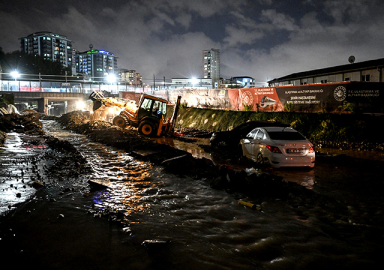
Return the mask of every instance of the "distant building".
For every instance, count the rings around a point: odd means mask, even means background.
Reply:
[[[90,50],[83,52],[76,52],[75,58],[76,64],[76,72],[79,74],[88,75],[91,80],[98,81],[102,81],[106,80],[107,75],[111,74],[115,74],[117,76],[118,72],[117,63],[117,57],[113,55],[113,53],[103,50],[94,50],[91,44]]]
[[[171,88],[196,88],[194,89],[201,88],[205,88],[207,89],[212,88],[212,79],[208,78],[172,78]]]
[[[203,78],[206,79],[212,79],[212,87],[217,88],[219,83],[220,77],[220,53],[219,49],[213,49],[213,48],[209,50],[203,50]]]
[[[353,81],[358,82],[384,82],[383,74],[384,62],[384,58],[372,60],[356,63],[353,61],[349,64],[319,69],[296,73],[285,76],[268,81],[269,86],[279,86],[298,85],[313,84],[332,83]]]
[[[136,87],[140,86],[141,87],[143,83],[142,81],[142,77],[139,72],[138,74],[136,71],[137,70],[120,69],[119,72],[119,78],[121,82],[123,82],[127,83],[132,86]]]
[[[232,77],[229,79],[223,80],[223,81],[220,86],[220,87],[227,88],[250,88],[255,87],[255,82],[254,78],[247,76],[238,76],[236,77]]]
[[[65,36],[50,32],[37,32],[24,37],[20,38],[21,46],[21,51],[27,54],[39,55],[44,57],[44,59],[52,61],[56,61],[61,62],[62,66],[67,67],[71,70],[72,64],[72,41]]]

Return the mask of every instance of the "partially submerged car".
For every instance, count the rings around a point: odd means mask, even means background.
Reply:
[[[258,127],[274,126],[289,127],[289,125],[277,122],[267,121],[249,121],[244,123],[243,123],[233,129],[229,131],[225,131],[217,132],[213,133],[210,139],[210,143],[211,147],[216,148],[223,148],[223,147],[227,150],[237,150],[241,139],[245,138],[248,133],[254,129]]]
[[[315,164],[315,153],[313,144],[306,139],[302,134],[290,127],[258,127],[249,132],[244,139],[241,139],[240,143],[242,147],[243,155],[261,165],[266,164],[272,166],[273,168],[288,167],[304,167],[313,168]]]

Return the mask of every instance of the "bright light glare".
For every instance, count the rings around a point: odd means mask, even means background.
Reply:
[[[18,71],[13,71],[12,70],[11,75],[14,79],[17,79],[20,75]]]
[[[108,74],[107,76],[107,80],[109,83],[113,83],[116,82],[116,76],[113,74]]]
[[[85,108],[86,106],[84,101],[77,101],[76,105],[76,109],[79,110],[85,110]]]
[[[199,81],[195,78],[193,78],[191,79],[192,85],[196,85],[198,82]]]

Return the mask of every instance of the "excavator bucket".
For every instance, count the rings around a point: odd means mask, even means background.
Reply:
[[[93,91],[90,95],[89,98],[90,99],[93,101],[103,99],[105,98],[103,94],[102,93]]]
[[[99,109],[102,105],[102,101],[100,100],[95,100],[93,103],[93,111],[95,111]]]
[[[104,95],[102,93],[96,92],[94,90],[94,93],[93,91],[89,97],[93,102],[93,111],[95,111],[101,107],[103,105],[102,100],[105,99]]]

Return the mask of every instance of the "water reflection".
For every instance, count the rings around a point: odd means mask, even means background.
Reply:
[[[24,202],[33,196],[36,190],[30,184],[35,174],[35,171],[38,165],[37,158],[40,152],[45,147],[34,147],[26,146],[25,141],[34,138],[31,136],[27,136],[17,133],[8,133],[4,146],[0,146],[0,216],[10,210],[14,209],[16,204]]]
[[[209,139],[201,138],[190,140],[194,142],[182,141],[167,137],[161,138],[155,138],[154,140],[159,143],[165,144],[187,152],[192,154],[193,157],[198,158],[206,158],[211,160],[216,165],[220,165],[224,164],[229,165],[234,169],[239,170],[247,170],[248,173],[260,173],[274,174],[283,177],[284,181],[294,182],[300,185],[307,187],[308,189],[312,189],[315,183],[315,179],[316,171],[323,169],[315,166],[315,169],[311,169],[293,168],[274,170],[271,168],[260,168],[255,164],[243,163],[228,159],[219,154],[215,152],[207,152],[199,145],[209,145]]]
[[[194,139],[190,139],[186,141],[182,141],[177,139],[175,139],[168,137],[163,137],[159,138],[154,138],[154,139],[157,143],[169,145],[170,146],[187,152],[191,154],[195,158],[204,158],[211,159],[210,153],[207,152],[202,148],[198,145],[208,145],[209,143],[209,139],[199,138]]]

